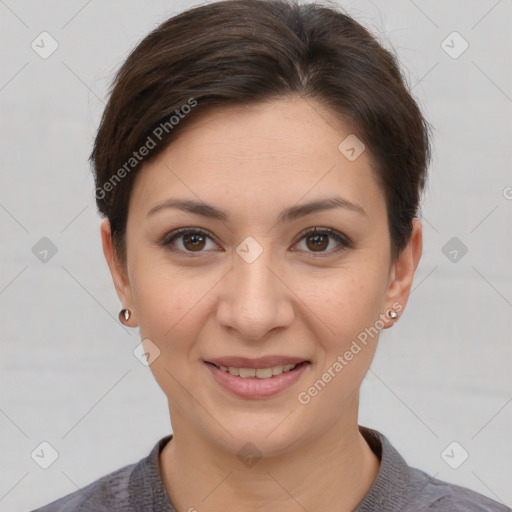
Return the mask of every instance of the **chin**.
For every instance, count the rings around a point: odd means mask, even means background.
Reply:
[[[300,422],[302,433],[296,424],[297,418],[293,413],[288,417],[289,412],[282,412],[278,414],[263,414],[254,410],[254,414],[241,413],[238,421],[233,417],[225,431],[220,427],[209,433],[209,437],[215,440],[221,449],[238,456],[266,456],[264,457],[278,456],[290,450],[295,444],[305,442],[304,438],[308,436],[307,427],[304,422]]]

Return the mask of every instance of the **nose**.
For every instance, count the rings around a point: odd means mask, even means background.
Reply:
[[[270,250],[265,250],[253,261],[244,259],[236,253],[233,258],[233,266],[230,272],[225,277],[217,312],[217,320],[222,327],[236,331],[237,338],[253,341],[262,340],[269,332],[290,326],[294,319],[293,292],[287,287],[284,272],[273,264]]]

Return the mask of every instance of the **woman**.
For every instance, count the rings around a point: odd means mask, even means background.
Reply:
[[[428,125],[404,84],[396,60],[358,23],[335,8],[267,0],[235,0],[196,7],[166,21],[138,44],[119,71],[90,156],[95,170],[97,206],[105,218],[101,227],[103,249],[123,308],[118,317],[125,326],[139,327],[146,361],[167,398],[174,433],[159,440],[146,458],[107,475],[38,511],[132,510],[179,511],[264,510],[295,511],[504,511],[508,508],[473,491],[434,478],[408,465],[382,433],[358,424],[359,389],[373,359],[381,330],[391,328],[404,312],[422,250],[422,226],[417,217],[430,154]]]

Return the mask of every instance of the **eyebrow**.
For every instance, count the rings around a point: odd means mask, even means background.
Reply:
[[[367,216],[366,212],[361,206],[340,197],[334,197],[330,198],[322,199],[303,204],[289,207],[282,211],[278,218],[278,223],[285,223],[316,212],[337,208],[344,208],[362,215]],[[224,222],[229,221],[229,214],[223,210],[205,203],[192,200],[172,199],[168,199],[148,210],[147,217],[165,209],[174,208],[208,218],[219,220]]]

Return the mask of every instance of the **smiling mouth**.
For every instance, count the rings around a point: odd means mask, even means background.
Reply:
[[[209,364],[226,373],[243,378],[269,379],[273,377],[276,377],[294,370],[304,365],[309,364],[309,361],[305,361],[296,364],[276,365],[271,367],[261,368],[250,368],[228,367],[221,365],[217,365],[211,362],[206,362]]]

